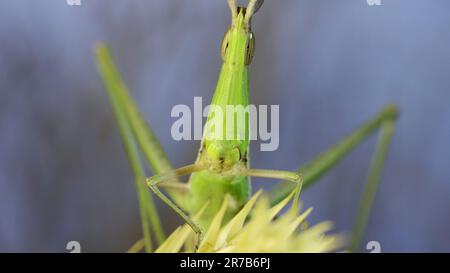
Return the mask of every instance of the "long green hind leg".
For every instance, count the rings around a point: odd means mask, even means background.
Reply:
[[[298,172],[303,174],[304,178],[303,185],[303,189],[306,189],[312,185],[338,163],[364,140],[367,138],[386,123],[395,121],[398,115],[398,108],[394,105],[389,105],[384,108],[377,116],[363,125],[338,143],[309,162],[305,165],[298,169]],[[288,181],[277,184],[269,193],[270,200],[272,205],[276,204],[292,192],[294,185]]]
[[[395,121],[398,116],[398,108],[394,105],[389,105],[382,110],[376,117],[368,122],[346,137],[337,144],[302,167],[298,170],[304,175],[303,189],[307,188],[316,182],[323,175],[354,149],[360,143],[377,130],[381,128],[381,134],[374,156],[366,183],[366,187],[361,202],[361,206],[358,211],[351,242],[351,250],[357,250],[363,234],[377,189],[382,169],[387,153],[389,144],[392,137]],[[277,185],[269,194],[272,205],[276,204],[290,193],[293,189],[292,183],[287,181]]]
[[[148,217],[155,232],[158,243],[162,243],[165,238],[152,197],[146,190],[145,182],[145,174],[140,157],[139,148],[140,148],[149,166],[156,174],[168,172],[173,169],[169,160],[158,140],[148,124],[144,120],[140,113],[136,104],[132,98],[127,87],[122,79],[118,68],[114,61],[111,53],[106,44],[101,43],[96,46],[95,50],[97,61],[98,69],[101,75],[107,92],[110,98],[117,121],[129,160],[135,174],[143,227],[145,245],[147,250],[151,250],[151,241],[148,224]],[[175,179],[164,185],[167,189],[172,198],[176,201],[182,200],[187,193],[187,185],[179,182]]]
[[[122,79],[118,68],[114,61],[111,53],[108,47],[104,44],[99,44],[96,48],[99,70],[104,79],[105,85],[108,91],[118,104],[123,115],[127,126],[131,128],[133,137],[141,150],[150,168],[157,174],[163,173],[174,170],[163,148],[150,127],[145,121],[139,111],[135,101],[133,100],[127,87]],[[167,187],[172,198],[178,198],[185,193],[182,186],[176,188],[176,184],[181,184],[176,180],[171,182],[172,187]]]
[[[145,178],[145,174],[139,154],[138,145],[133,132],[127,113],[128,108],[124,105],[122,95],[128,92],[121,78],[106,44],[99,44],[95,50],[97,61],[98,69],[101,75],[108,94],[125,149],[126,153],[135,176],[136,189],[137,189],[141,220],[144,237],[143,241],[147,252],[152,252],[152,240],[150,230],[150,223],[155,233],[158,243],[164,242],[165,238],[158,214],[151,195],[147,193],[143,182]]]
[[[394,128],[394,120],[387,120],[382,126],[378,143],[372,161],[369,173],[366,182],[365,188],[360,203],[352,233],[350,245],[350,251],[355,252],[359,250],[364,233],[375,197],[380,179],[385,160],[386,160],[389,145],[392,139]]]

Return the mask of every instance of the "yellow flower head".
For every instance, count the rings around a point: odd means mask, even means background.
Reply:
[[[163,244],[155,252],[180,252],[184,246],[185,252],[205,252],[244,253],[253,252],[257,253],[264,252],[282,252],[286,253],[297,252],[330,252],[335,251],[343,247],[344,243],[342,236],[325,234],[332,228],[331,222],[323,222],[308,228],[305,220],[312,210],[311,208],[300,214],[292,208],[280,216],[276,217],[292,198],[293,193],[271,209],[267,198],[259,190],[246,204],[237,215],[232,218],[228,223],[222,223],[225,212],[231,198],[226,198],[220,210],[213,220],[199,246],[196,250],[193,243],[194,233],[188,225],[182,226],[175,230]],[[201,213],[194,218],[200,217]]]

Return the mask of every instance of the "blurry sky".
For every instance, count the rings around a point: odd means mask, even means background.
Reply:
[[[83,251],[125,251],[141,234],[134,184],[106,96],[94,64],[92,50],[96,41],[107,41],[111,46],[119,66],[143,113],[161,140],[175,166],[191,163],[195,158],[199,142],[175,142],[170,135],[172,106],[182,103],[193,106],[193,96],[202,96],[205,103],[211,99],[220,66],[220,44],[231,18],[225,0],[82,0],[82,6],[68,6],[65,0],[2,0],[0,13],[0,252],[13,251],[65,252],[66,242],[74,240],[79,241]],[[252,165],[262,168],[296,169],[374,115],[387,103],[394,102],[400,106],[401,113],[365,239],[379,241],[383,251],[450,251],[450,177],[450,2],[446,0],[382,0],[382,6],[368,6],[365,0],[267,0],[252,22],[257,44],[255,58],[250,68],[250,101],[255,104],[280,104],[280,148],[274,152],[259,152],[259,144],[252,147]],[[340,233],[351,229],[376,138],[372,136],[317,184],[302,194],[305,206],[314,206],[311,221],[332,220]],[[168,232],[181,221],[163,205],[159,204]]]

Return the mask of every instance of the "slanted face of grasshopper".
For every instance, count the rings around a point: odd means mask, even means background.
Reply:
[[[248,199],[250,192],[250,176],[285,179],[289,180],[297,184],[297,190],[299,194],[301,182],[301,175],[292,172],[249,169],[249,160],[248,156],[249,144],[249,119],[248,114],[239,117],[245,120],[238,121],[245,124],[243,132],[235,132],[236,128],[235,123],[230,127],[225,118],[235,118],[228,116],[217,118],[215,109],[227,114],[227,107],[242,107],[239,109],[246,109],[248,105],[248,66],[251,62],[254,54],[255,44],[254,36],[251,30],[251,18],[262,5],[263,0],[250,0],[246,8],[236,6],[235,0],[228,0],[232,18],[230,27],[223,39],[221,52],[223,63],[205,127],[205,131],[197,159],[194,164],[178,169],[171,173],[155,176],[148,180],[149,187],[187,221],[196,232],[201,232],[201,228],[207,228],[210,222],[219,209],[226,195],[229,195],[232,199],[231,205],[226,214],[225,218],[233,216]],[[176,176],[186,175],[192,173],[188,182],[189,193],[182,196],[172,196],[177,202],[172,202],[157,189],[158,185],[164,186],[165,183]],[[195,223],[191,220],[190,215],[194,215],[203,208],[207,204],[206,208],[202,213],[201,219]],[[226,137],[231,130],[232,138]],[[182,210],[188,211],[186,215]]]

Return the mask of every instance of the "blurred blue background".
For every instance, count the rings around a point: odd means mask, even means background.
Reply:
[[[67,241],[80,241],[83,251],[124,251],[140,237],[140,224],[132,174],[127,162],[106,96],[93,61],[92,48],[97,41],[106,41],[111,45],[120,68],[143,113],[156,132],[176,167],[195,160],[199,142],[175,142],[170,135],[172,107],[177,104],[193,105],[193,96],[202,96],[205,103],[211,99],[220,67],[220,44],[231,19],[225,0],[126,0],[82,0],[82,6],[68,6],[65,0],[2,0],[0,12],[0,252],[13,251],[64,252]],[[382,6],[368,6],[365,0],[267,0],[252,22],[256,40],[256,54],[250,70],[251,102],[255,104],[280,104],[280,148],[274,152],[260,152],[256,143],[252,148],[252,165],[262,168],[296,169],[374,115],[387,103],[394,102],[400,106],[401,114],[364,241],[378,240],[384,252],[450,251],[450,182],[450,15],[450,2],[446,0],[382,0]],[[376,139],[373,135],[317,184],[302,194],[305,206],[314,206],[311,222],[330,220],[336,222],[336,231],[345,232],[351,228]],[[158,203],[167,232],[182,222],[163,205]]]

